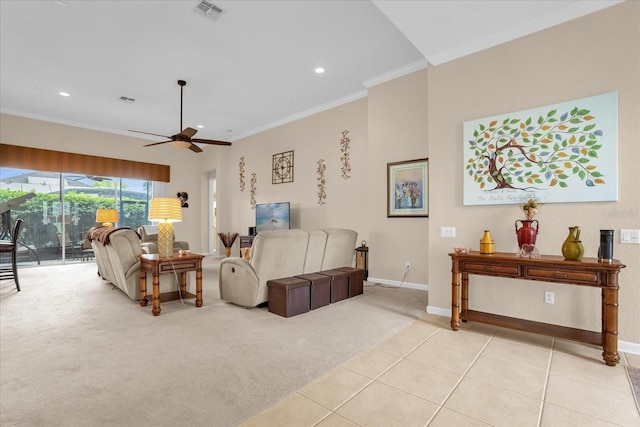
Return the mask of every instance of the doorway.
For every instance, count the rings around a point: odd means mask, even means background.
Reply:
[[[217,254],[217,241],[218,243],[217,234],[217,200],[216,183],[215,172],[210,172],[208,190],[209,210],[208,214],[209,222],[209,238],[208,251],[212,254]]]

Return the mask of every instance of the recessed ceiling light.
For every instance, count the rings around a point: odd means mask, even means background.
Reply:
[[[315,71],[317,74],[321,74],[325,72],[325,69],[321,67],[317,67],[315,70]]]
[[[59,95],[66,97],[69,97],[70,95],[69,93],[62,91],[58,93],[60,94]]]
[[[197,128],[201,129],[205,127],[202,125],[197,125]]]

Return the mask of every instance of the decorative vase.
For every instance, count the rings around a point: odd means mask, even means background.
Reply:
[[[489,230],[485,230],[482,238],[480,241],[480,253],[483,254],[493,254],[494,252],[494,242],[491,237],[490,232]]]
[[[562,246],[562,253],[566,260],[580,260],[584,253],[584,248],[580,240],[580,226],[569,227],[569,233]]]
[[[225,249],[226,253],[226,257],[230,257],[231,253],[231,247],[226,247]]]
[[[535,245],[539,228],[539,224],[537,220],[515,220],[515,229],[519,248],[526,244],[533,246]],[[518,228],[518,225],[519,221],[522,227]],[[535,223],[535,228],[533,227],[533,223]]]

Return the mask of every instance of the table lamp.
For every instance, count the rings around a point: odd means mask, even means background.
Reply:
[[[182,220],[181,199],[169,197],[156,197],[151,199],[148,217],[149,221],[158,221],[158,255],[161,257],[170,257],[173,252],[173,222],[178,222]]]
[[[106,227],[112,227],[114,222],[115,224],[118,220],[118,211],[115,209],[96,209],[96,222],[101,223]]]

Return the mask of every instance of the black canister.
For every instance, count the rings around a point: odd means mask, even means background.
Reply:
[[[598,251],[598,261],[604,263],[611,263],[613,260],[613,248],[614,234],[614,230],[600,230],[600,245]]]

